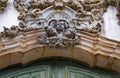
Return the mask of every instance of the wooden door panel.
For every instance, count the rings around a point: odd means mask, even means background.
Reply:
[[[66,78],[105,78],[103,76],[89,71],[82,69],[79,68],[66,66],[65,68],[66,72]]]
[[[114,72],[105,71],[100,69],[99,70],[95,69],[95,70],[89,68],[81,65],[77,63],[77,64],[72,62],[60,61],[49,61],[45,63],[44,62],[39,64],[37,63],[33,65],[22,67],[14,69],[11,69],[14,71],[9,70],[11,71],[6,70],[8,71],[4,71],[4,74],[1,70],[0,73],[0,78],[120,78],[120,75]]]
[[[38,66],[36,67],[32,67],[27,69],[19,70],[10,74],[9,74],[6,76],[1,78],[49,78],[50,68],[50,66]]]
[[[109,77],[104,76],[100,75],[102,74],[97,74],[97,72],[92,72],[81,68],[69,66],[65,66],[55,65],[53,66],[49,65],[45,65],[43,66],[39,66],[28,68],[23,69],[16,71],[13,72],[1,78],[107,78]],[[110,77],[109,78],[113,78],[114,77]]]

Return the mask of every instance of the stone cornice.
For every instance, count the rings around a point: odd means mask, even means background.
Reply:
[[[14,38],[8,38],[10,37],[2,38],[1,37],[0,44],[0,67],[1,69],[6,67],[10,65],[19,64],[17,63],[25,64],[31,61],[36,60],[41,58],[50,57],[63,57],[75,59],[86,63],[91,66],[97,66],[114,70],[120,73],[120,42],[110,39],[104,37],[97,34],[93,34],[81,31],[78,35],[80,35],[81,39],[80,44],[75,46],[71,46],[68,48],[61,48],[63,49],[57,48],[50,48],[46,45],[40,45],[37,40],[38,36],[42,33],[39,33],[43,31],[39,30],[33,30],[35,31],[31,31],[19,34],[19,35]]]

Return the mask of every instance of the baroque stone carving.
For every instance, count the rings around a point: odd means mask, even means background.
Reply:
[[[102,17],[105,11],[105,8],[106,10],[104,3],[105,5],[105,1],[103,0],[92,1],[92,0],[87,1],[87,0],[82,1],[80,0],[66,0],[68,1],[64,0],[48,0],[50,1],[44,0],[29,0],[25,2],[25,0],[15,0],[14,3],[15,6],[20,13],[20,16],[18,16],[18,19],[24,21],[22,22],[28,23],[27,17],[30,16],[33,18],[40,18],[38,17],[42,14],[42,10],[53,5],[56,9],[61,9],[66,7],[64,6],[67,6],[73,9],[78,13],[80,13],[80,16],[84,16],[82,17],[87,16],[85,15],[89,13],[87,12],[91,12],[91,16],[93,17],[95,21],[101,21],[103,24],[103,19]],[[88,28],[87,28],[88,30],[90,29]],[[94,29],[93,27],[92,29]],[[101,30],[100,28],[99,30]]]
[[[90,33],[97,34],[101,31],[102,26],[104,26],[104,21],[102,16],[106,10],[106,5],[105,0],[95,0],[97,1],[91,0],[66,0],[68,1],[64,0],[14,0],[14,5],[16,9],[20,12],[20,16],[19,14],[18,18],[20,21],[19,26],[13,26],[10,28],[8,28],[4,27],[4,31],[2,32],[1,33],[1,37],[7,36],[12,37],[14,37],[21,32],[32,31],[30,30],[39,29],[44,29],[44,34],[40,35],[38,39],[38,42],[41,44],[46,44],[50,46],[48,47],[67,47],[70,45],[75,45],[80,43],[80,36],[77,35],[77,33],[79,33],[82,31]]]
[[[0,0],[0,14],[7,6],[7,4],[8,0]]]
[[[21,32],[25,32],[30,31],[35,29],[35,30],[39,28],[34,28],[30,27],[32,28],[26,26],[22,21],[21,23],[20,21],[19,26],[16,26],[14,25],[11,27],[10,28],[4,27],[4,31],[0,33],[0,37],[6,37],[6,36],[10,37],[14,37]]]
[[[75,28],[70,27],[66,21],[62,20],[56,21],[58,20],[53,20],[55,21],[50,21],[52,22],[48,25],[50,26],[45,27],[45,33],[39,36],[38,40],[40,44],[48,44],[50,48],[51,47],[54,47],[59,48],[57,47],[61,48],[59,47],[64,48],[66,47],[66,48],[72,45],[75,45],[80,43],[80,37],[76,35],[76,31]]]

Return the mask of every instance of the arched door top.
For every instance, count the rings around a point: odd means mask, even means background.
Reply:
[[[88,67],[83,64],[82,64],[79,62],[72,59],[65,58],[59,57],[54,57],[50,58],[46,58],[35,62],[34,60],[34,63],[30,63],[24,66],[17,66],[6,69],[0,71],[1,72],[0,75],[1,78],[42,78],[40,77],[45,78],[109,78],[107,77],[112,78],[119,78],[120,76],[119,74],[113,71],[108,70],[106,69],[107,70],[100,68],[92,68]]]

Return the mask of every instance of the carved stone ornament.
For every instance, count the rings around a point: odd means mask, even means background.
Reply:
[[[81,31],[83,31],[88,33],[99,34],[99,33],[104,25],[103,15],[106,10],[107,5],[111,4],[110,1],[102,0],[14,0],[14,5],[16,9],[20,12],[20,16],[19,14],[18,18],[20,21],[19,26],[14,26],[14,25],[10,28],[8,28],[4,27],[4,31],[2,32],[1,33],[1,37],[9,36],[10,37],[14,37],[18,34],[22,32],[25,32],[34,30],[38,29],[44,31],[40,32],[40,36],[38,38],[38,42],[42,45],[46,45],[46,44],[50,47],[67,47],[71,45],[75,45],[80,44],[80,36],[77,35],[78,33],[79,35]],[[118,16],[119,18],[119,13]]]
[[[2,37],[6,37],[6,36],[10,37],[14,37],[18,35],[16,34],[19,34],[21,32],[25,32],[38,29],[39,28],[35,28],[27,27],[22,21],[21,23],[20,21],[19,26],[16,26],[14,25],[11,27],[10,28],[4,27],[4,31],[2,32],[1,32],[0,36]]]
[[[19,14],[18,18],[20,21],[19,26],[14,26],[14,25],[10,28],[8,28],[4,27],[4,31],[2,32],[1,33],[1,37],[5,37],[6,36],[10,37],[14,37],[18,34],[24,32],[30,31],[38,29],[43,30],[40,34],[38,38],[38,42],[42,45],[47,45],[50,47],[54,47],[58,48],[62,47],[63,48],[80,44],[80,35],[77,35],[82,31],[90,33],[97,34],[101,31],[102,26],[104,26],[103,16],[104,13],[106,8],[105,9],[104,3],[106,3],[102,0],[93,1],[89,0],[90,1],[84,0],[85,1],[81,0],[14,0],[14,5],[16,9],[20,12],[20,16]]]
[[[102,26],[104,26],[104,22],[103,17],[102,17],[107,8],[108,4],[109,5],[115,6],[118,10],[118,12],[117,16],[119,20],[120,18],[120,0],[14,0],[13,5],[14,3],[15,8],[20,12],[20,15],[18,17],[19,20],[24,24],[25,28],[21,27],[21,25],[17,26],[14,26],[14,25],[10,28],[4,27],[4,31],[0,33],[1,37],[7,36],[12,37],[13,37],[20,33],[20,32],[33,30],[34,29],[39,29],[44,28],[47,26],[48,26],[49,21],[55,19],[55,20],[59,20],[58,17],[53,18],[57,13],[58,15],[64,17],[59,19],[62,20],[66,20],[69,24],[70,26],[74,26],[77,30],[82,31],[84,31],[90,33],[99,33],[101,30]],[[3,10],[7,5],[8,0],[0,0],[0,12],[4,11]],[[120,21],[117,23],[120,24]]]
[[[38,40],[40,44],[48,44],[50,48],[51,47],[54,47],[59,48],[57,47],[61,48],[59,47],[63,48],[66,48],[72,45],[76,45],[80,43],[80,38],[78,35],[77,37],[76,30],[74,27],[69,26],[69,25],[66,21],[62,20],[57,20],[59,21],[56,20],[54,20],[50,22],[49,26],[45,27],[45,33],[43,33],[43,34],[39,36]]]
[[[7,6],[7,4],[8,0],[0,0],[0,14]]]

